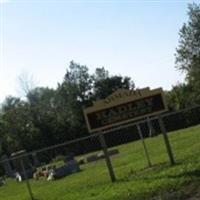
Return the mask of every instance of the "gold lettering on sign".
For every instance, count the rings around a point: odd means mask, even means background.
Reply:
[[[135,102],[131,102],[124,105],[120,105],[120,106],[101,111],[96,113],[96,117],[101,123],[103,125],[121,120],[128,118],[126,117],[131,118],[140,115],[148,113],[152,111],[153,98],[148,98],[150,99],[145,99]]]
[[[126,90],[122,91],[115,93],[111,96],[107,97],[104,101],[105,104],[109,104],[118,100],[119,99],[121,99],[127,97],[133,96],[138,97],[142,96],[142,94],[140,90],[134,90],[134,91],[132,90],[128,91],[130,90]]]
[[[100,120],[107,117],[106,114],[107,113],[103,111],[101,112],[96,113],[97,119]]]

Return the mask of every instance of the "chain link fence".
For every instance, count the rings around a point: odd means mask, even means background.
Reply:
[[[90,196],[94,195],[94,199],[101,199],[101,194],[109,191],[109,186],[104,187],[104,182],[115,181],[124,181],[128,175],[144,168],[150,167],[158,163],[168,162],[170,158],[169,153],[164,157],[159,157],[157,149],[160,144],[160,151],[166,152],[166,145],[165,141],[157,143],[157,138],[161,136],[162,129],[157,116],[145,119],[129,124],[127,124],[82,138],[80,138],[60,144],[29,152],[22,150],[11,155],[3,155],[1,159],[1,165],[3,169],[3,175],[0,180],[0,200],[25,200],[29,199],[33,200],[58,199],[80,199],[79,193],[81,190],[81,199],[87,199],[89,193]],[[176,130],[185,128],[200,124],[200,106],[187,109],[162,115],[162,121],[167,132],[171,132]],[[176,144],[175,142],[171,144],[175,162],[178,159],[184,159],[177,152],[173,152],[173,148]],[[98,190],[98,197],[93,194],[94,188]],[[140,143],[132,142],[141,139]],[[57,198],[51,197],[55,194]]]

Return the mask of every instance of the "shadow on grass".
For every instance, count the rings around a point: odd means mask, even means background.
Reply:
[[[150,167],[145,167],[138,170],[135,170],[131,168],[129,171],[128,170],[126,176],[122,178],[117,180],[116,182],[124,182],[131,181],[133,177],[134,178],[138,178],[150,172],[158,172],[164,169],[166,169],[170,167],[172,167],[169,163],[165,162],[161,163],[155,164]]]
[[[195,177],[200,178],[200,169],[197,169],[193,170],[181,173],[177,175],[170,175],[167,177],[172,178],[176,178],[187,177],[187,176],[191,177]]]
[[[128,171],[126,176],[122,178],[117,180],[117,182],[125,182],[132,181],[133,178],[138,179],[149,180],[165,178],[172,178],[174,179],[186,177],[197,178],[195,179],[200,180],[200,169],[196,169],[184,171],[181,173],[177,172],[178,174],[171,175],[167,174],[163,175],[156,175],[156,174],[151,176],[151,174],[149,177],[149,173],[155,172],[158,173],[163,171],[164,170],[176,167],[184,164],[182,162],[178,162],[174,165],[170,165],[169,163],[165,162],[163,163],[156,164],[151,167],[146,167],[139,170],[135,170],[131,169]],[[146,177],[144,176],[147,175]]]
[[[186,178],[197,179],[195,180],[200,181],[200,169],[189,169],[184,171],[184,168],[183,171],[181,173],[177,170],[178,171],[173,174],[156,175],[151,176],[147,177],[140,177],[144,180],[148,180],[163,179],[163,178],[166,179],[180,179],[184,178],[188,179]],[[158,169],[160,170],[156,170],[154,171],[159,173],[162,170],[172,167],[176,167],[177,165],[177,164],[173,166],[169,166]]]

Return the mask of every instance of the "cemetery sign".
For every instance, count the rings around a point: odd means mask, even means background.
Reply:
[[[138,90],[130,90],[120,89],[116,91],[106,98],[102,100],[95,102],[93,106],[89,107],[84,110],[84,114],[88,128],[89,132],[93,132],[98,131],[109,128],[114,126],[119,125],[143,118],[158,114],[167,111],[167,107],[162,88],[158,88],[150,91],[149,87]]]

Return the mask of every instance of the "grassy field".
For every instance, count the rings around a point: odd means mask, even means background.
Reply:
[[[110,181],[104,160],[100,160],[96,162],[81,166],[81,172],[76,174],[71,175],[59,180],[48,182],[45,180],[41,180],[37,181],[33,180],[30,181],[35,199],[40,200],[135,200],[146,199],[150,200],[163,199],[169,200],[180,199],[196,200],[200,199],[200,126],[196,126],[194,127],[169,133],[169,137],[176,161],[176,165],[170,166],[163,140],[162,135],[145,140],[147,145],[153,166],[148,169],[142,145],[140,141],[130,143],[116,147],[119,149],[120,153],[112,158],[113,167],[117,178],[117,182],[113,184]],[[0,200],[28,200],[29,198],[25,183],[17,183],[12,180],[7,180],[6,185],[0,187]]]

